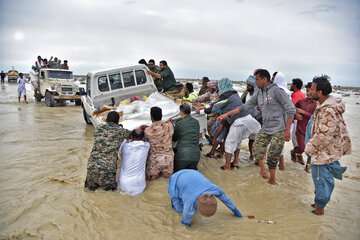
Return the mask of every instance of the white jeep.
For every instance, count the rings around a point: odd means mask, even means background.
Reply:
[[[131,130],[144,124],[151,125],[150,112],[151,106],[157,106],[163,109],[163,121],[172,118],[177,117],[179,113],[179,107],[174,100],[162,94],[158,93],[157,89],[152,78],[147,72],[148,68],[144,65],[134,65],[136,66],[123,67],[94,71],[87,74],[86,91],[81,97],[84,119],[87,124],[92,124],[96,126],[104,122],[104,119],[95,114],[104,106],[117,106],[116,110],[123,112],[123,116],[120,122],[125,128]],[[206,131],[207,123],[207,119],[205,114],[200,114],[193,112],[192,116],[198,120],[200,124],[200,132]],[[143,101],[128,102],[126,103],[121,102],[134,96],[139,96]]]
[[[76,101],[75,102],[76,105],[81,105],[80,93],[85,90],[74,82],[73,72],[69,70],[61,69],[41,68],[38,73],[31,73],[31,81],[33,86],[34,92],[34,96],[36,101],[40,102],[43,97],[47,106],[52,107],[64,104],[66,100]]]

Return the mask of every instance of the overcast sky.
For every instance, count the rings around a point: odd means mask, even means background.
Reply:
[[[313,0],[294,1],[286,0],[224,0],[220,1],[198,0],[149,0],[145,1],[129,0],[122,1],[118,0],[30,0],[0,0],[0,70],[8,70],[11,66],[28,73],[38,54],[44,57],[57,56],[62,60],[67,59],[71,68],[75,74],[82,74],[98,69],[136,64],[140,58],[160,60],[165,59],[173,70],[176,77],[200,78],[205,75],[215,80],[225,76],[233,80],[244,80],[255,68],[267,68],[270,72],[283,71],[288,81],[297,76],[308,82],[315,75],[327,73],[335,84],[360,86],[360,1]]]

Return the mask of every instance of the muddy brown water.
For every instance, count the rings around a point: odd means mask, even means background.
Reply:
[[[352,97],[343,99],[347,102],[347,111],[345,115],[353,142],[353,154],[344,158],[341,162],[348,167],[343,181],[337,181],[332,199],[326,210],[326,215],[322,217],[312,215],[310,205],[314,196],[311,176],[303,171],[303,166],[286,161],[286,171],[278,173],[278,186],[270,186],[258,176],[258,169],[254,165],[243,162],[240,169],[229,172],[224,172],[218,168],[222,165],[222,160],[215,160],[202,157],[199,170],[224,189],[244,214],[255,215],[255,220],[234,218],[221,203],[215,216],[206,218],[196,215],[191,229],[180,225],[180,216],[171,209],[167,192],[167,181],[163,179],[151,182],[144,193],[136,197],[132,197],[116,192],[108,192],[98,191],[94,193],[84,191],[83,184],[86,172],[86,165],[93,142],[93,128],[83,122],[81,108],[72,105],[58,108],[48,108],[42,103],[17,104],[16,99],[16,87],[11,85],[1,86],[0,98],[0,239],[229,239],[360,239],[360,127],[360,105],[356,105],[360,98]],[[242,159],[247,158],[246,141],[242,147]],[[271,220],[276,224],[260,223],[256,220]],[[288,142],[286,147],[287,153],[291,146]]]

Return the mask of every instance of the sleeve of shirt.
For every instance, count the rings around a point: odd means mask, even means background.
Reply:
[[[219,190],[219,193],[215,196],[218,198],[229,208],[234,215],[234,216],[238,217],[242,217],[242,215],[230,198],[221,190]]]
[[[122,152],[125,142],[126,144],[126,140],[124,140],[120,143],[119,152],[120,157]]]
[[[255,92],[257,93],[250,97],[250,99],[244,104],[244,108],[245,107],[249,109],[256,107],[257,105],[258,92]]]
[[[182,214],[182,218],[181,223],[188,226],[191,226],[192,220],[192,218],[196,211],[194,207],[194,205],[195,204],[186,202],[183,208]]]
[[[285,111],[285,115],[293,117],[295,115],[296,111],[296,109],[294,105],[285,91],[279,88],[278,89],[275,93],[275,97],[277,101],[278,102],[279,102]]]
[[[161,70],[160,74],[162,78],[165,78],[170,76],[170,72],[166,70],[162,71]]]
[[[178,139],[178,135],[180,131],[180,125],[178,120],[175,124],[174,131],[174,133],[172,137],[172,139],[175,143]]]
[[[223,110],[222,109],[228,104],[228,100],[226,98],[225,100],[219,101],[214,104],[212,108],[212,112],[215,113],[219,114],[223,114]]]
[[[171,203],[172,207],[176,212],[181,213],[183,212],[183,208],[184,208],[182,200],[179,198],[175,197],[171,199]]]

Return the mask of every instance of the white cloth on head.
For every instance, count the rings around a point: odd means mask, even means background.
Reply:
[[[120,147],[119,152],[120,157],[121,155],[121,160],[120,173],[118,179],[118,189],[132,196],[137,195],[143,192],[146,186],[145,173],[146,159],[147,161],[148,153],[151,145],[147,142],[141,141],[130,141],[124,140]]]
[[[286,94],[290,96],[291,94],[290,90],[288,89],[287,82],[286,82],[284,74],[282,72],[278,72],[275,77],[273,83],[277,85],[279,88],[283,89],[286,93]]]
[[[247,138],[252,134],[256,134],[260,131],[261,127],[260,123],[253,117],[249,114],[247,116],[236,119],[232,125],[231,126],[225,142],[225,152],[233,154],[238,148],[239,150],[242,140],[243,140]]]

